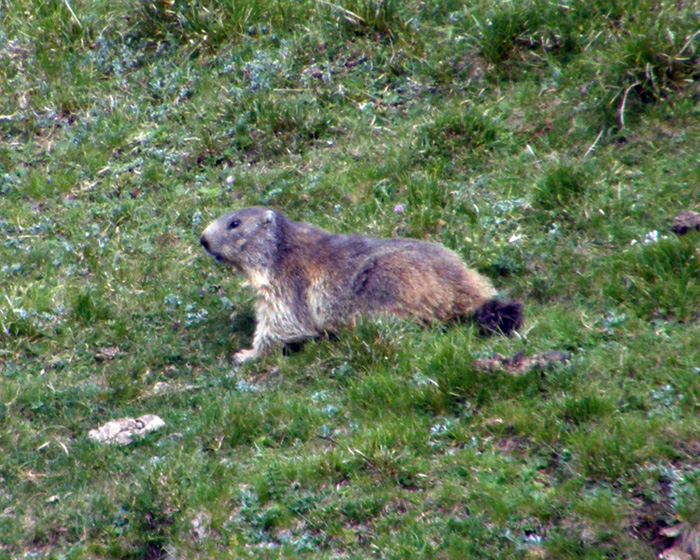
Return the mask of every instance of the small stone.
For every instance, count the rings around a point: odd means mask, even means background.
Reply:
[[[671,228],[673,232],[679,235],[684,235],[689,231],[694,229],[700,231],[700,216],[692,211],[682,211],[679,215],[675,217]]]
[[[694,526],[686,522],[682,522],[673,526],[661,529],[660,534],[666,538],[674,538],[675,540],[672,547],[665,550],[659,557],[664,560],[697,560],[700,556],[700,525]]]
[[[663,560],[694,560],[693,556],[682,551],[675,547],[674,547],[664,551],[664,552],[659,555],[659,558]]]
[[[94,359],[98,362],[104,362],[112,359],[117,355],[121,353],[120,348],[116,347],[108,347],[102,349],[96,353]]]

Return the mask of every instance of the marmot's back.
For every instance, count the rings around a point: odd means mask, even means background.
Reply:
[[[477,307],[495,296],[495,290],[487,279],[466,267],[455,254],[437,245],[411,240],[396,239],[384,241],[371,253],[354,274],[351,295],[361,301],[365,312],[385,312],[418,318],[425,323],[431,320],[448,321],[465,317]]]
[[[293,222],[280,212],[265,208],[254,207],[243,209],[223,217],[209,225],[201,237],[202,246],[220,261],[228,262],[245,275],[249,283],[258,293],[258,324],[252,353],[256,355],[269,346],[310,337],[351,323],[358,314],[386,313],[415,318],[423,322],[456,320],[473,314],[486,329],[509,333],[521,325],[521,305],[516,302],[500,302],[494,299],[496,292],[489,280],[466,266],[456,254],[438,245],[409,239],[386,239],[332,234],[309,224]]]

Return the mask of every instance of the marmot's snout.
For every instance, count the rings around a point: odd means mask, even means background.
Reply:
[[[208,241],[203,234],[200,238],[200,243],[207,252],[211,252],[210,250],[210,246]]]
[[[214,257],[218,262],[222,262],[224,260],[222,256],[218,253],[212,250],[211,246],[208,240],[204,234],[200,238],[200,243],[206,251]]]

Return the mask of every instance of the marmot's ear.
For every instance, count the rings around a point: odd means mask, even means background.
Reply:
[[[273,224],[275,221],[276,215],[274,210],[269,209],[265,211],[265,213],[263,217],[263,223],[264,225]]]

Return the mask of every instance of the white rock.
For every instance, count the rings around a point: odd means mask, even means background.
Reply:
[[[148,433],[159,429],[165,426],[165,422],[159,417],[155,415],[144,415],[138,418],[124,418],[111,421],[100,427],[92,430],[88,433],[88,437],[93,440],[106,443],[114,443],[122,445],[126,445],[132,442],[135,437],[141,437]]]

